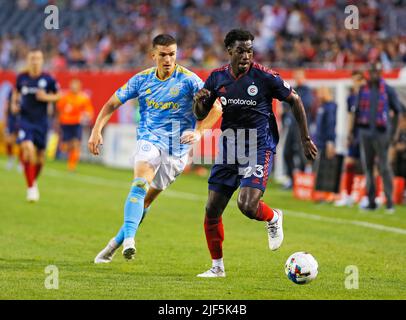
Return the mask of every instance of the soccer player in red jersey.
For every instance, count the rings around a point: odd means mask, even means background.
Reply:
[[[276,250],[281,246],[283,239],[282,219],[283,215],[281,210],[271,208],[261,200],[267,183],[279,137],[275,117],[272,111],[272,98],[282,101],[286,101],[291,107],[299,126],[304,153],[309,160],[316,159],[317,149],[309,136],[305,111],[301,99],[288,83],[282,80],[277,73],[253,61],[253,44],[254,36],[248,31],[237,29],[230,31],[226,36],[224,42],[230,58],[230,64],[215,70],[211,73],[204,86],[195,96],[193,107],[196,118],[201,120],[205,118],[215,100],[220,99],[223,111],[222,130],[227,139],[220,142],[221,157],[212,168],[209,180],[209,191],[204,226],[208,246],[212,259],[212,268],[197,276],[202,277],[225,277],[222,246],[224,235],[222,220],[222,214],[235,190],[240,188],[237,203],[241,212],[249,218],[266,222],[270,250]],[[250,133],[253,129],[255,134],[253,139]],[[246,160],[247,153],[250,159]]]

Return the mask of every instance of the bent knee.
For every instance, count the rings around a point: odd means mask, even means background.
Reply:
[[[246,216],[251,219],[255,219],[256,217],[257,210],[258,206],[258,202],[254,201],[244,201],[238,200],[237,202],[239,210]]]

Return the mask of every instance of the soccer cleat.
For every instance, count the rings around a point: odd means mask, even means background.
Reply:
[[[206,278],[223,277],[227,276],[226,275],[224,270],[220,267],[212,267],[212,268],[203,273],[197,275],[197,277]]]
[[[30,202],[35,202],[39,201],[40,196],[39,193],[38,187],[36,183],[33,183],[35,184],[31,187],[27,189],[27,201]]]
[[[106,263],[110,263],[112,260],[116,251],[118,248],[119,247],[115,241],[115,238],[114,238],[110,240],[108,244],[103,250],[98,253],[94,260],[94,263],[97,264]]]
[[[352,197],[346,194],[343,194],[340,200],[335,201],[334,206],[337,207],[344,207],[346,206],[351,207],[354,203],[354,201]]]
[[[14,158],[9,158],[7,161],[6,165],[5,167],[7,171],[9,171],[13,169],[14,165]]]
[[[278,249],[281,245],[283,241],[284,236],[283,231],[283,213],[281,210],[277,209],[273,209],[278,215],[278,220],[272,224],[271,221],[266,221],[266,227],[268,232],[268,236],[269,248],[273,251]]]
[[[368,211],[375,211],[378,207],[376,202],[370,203],[368,199],[365,201],[361,201],[360,206],[359,206],[361,210]]]
[[[136,252],[135,246],[135,242],[133,238],[125,238],[123,244],[123,249],[122,253],[124,257],[127,260],[133,260]]]
[[[391,206],[387,206],[385,210],[385,213],[388,214],[393,214],[395,213],[395,209],[393,205]]]

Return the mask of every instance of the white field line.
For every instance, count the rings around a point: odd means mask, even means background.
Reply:
[[[336,224],[347,225],[352,225],[386,232],[406,235],[406,229],[391,227],[379,224],[356,220],[335,218],[328,217],[302,212],[290,210],[283,210],[286,214],[300,218]],[[62,178],[95,185],[116,187],[119,188],[128,189],[129,182],[98,177],[94,176],[79,174],[70,174],[51,168],[47,168],[43,171],[45,175],[57,178]],[[162,196],[184,200],[205,202],[207,199],[207,195],[199,195],[191,193],[178,191],[171,189],[163,191]],[[233,207],[236,207],[235,201],[228,204]],[[4,161],[0,161],[1,164]]]

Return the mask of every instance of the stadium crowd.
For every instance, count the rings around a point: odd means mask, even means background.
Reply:
[[[22,67],[29,46],[40,46],[44,51],[50,68],[57,70],[69,68],[88,68],[93,69],[106,68],[120,70],[131,67],[141,67],[149,64],[148,50],[151,38],[164,31],[173,34],[179,41],[179,63],[189,67],[213,68],[227,61],[222,41],[225,31],[237,26],[250,29],[255,33],[256,60],[261,63],[270,64],[274,67],[297,67],[350,68],[369,61],[380,60],[386,70],[403,65],[406,61],[406,9],[403,0],[356,1],[360,16],[359,30],[345,29],[344,24],[346,16],[345,7],[355,1],[339,0],[256,1],[252,4],[239,0],[166,0],[162,1],[90,0],[0,0],[0,20],[2,27],[0,31],[0,69]],[[59,10],[59,29],[50,31],[44,28],[44,7],[50,4],[57,5]]]

